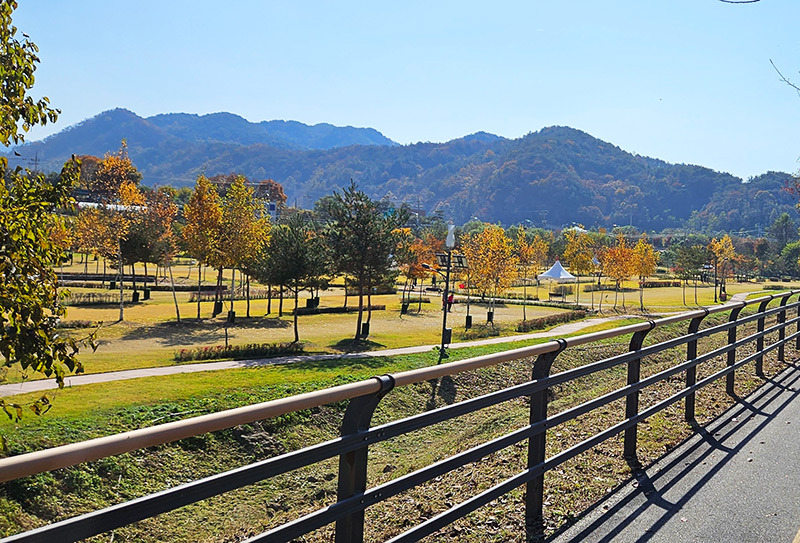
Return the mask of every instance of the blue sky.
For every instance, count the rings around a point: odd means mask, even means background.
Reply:
[[[39,45],[41,62],[33,95],[47,95],[63,113],[56,125],[34,130],[28,139],[38,139],[110,108],[124,107],[144,116],[170,112],[206,113],[228,111],[254,121],[281,119],[372,127],[398,142],[445,141],[482,130],[514,139],[550,125],[571,125],[629,151],[674,162],[699,164],[747,178],[769,170],[798,171],[800,152],[800,95],[779,81],[769,59],[800,84],[800,3],[795,0],[763,0],[755,4],[733,5],[713,0],[532,0],[525,2],[307,2],[142,0],[137,2],[22,0],[13,20]]]

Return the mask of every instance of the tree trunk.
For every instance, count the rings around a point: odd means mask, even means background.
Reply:
[[[344,302],[343,307],[346,308],[347,306],[348,297],[347,282],[347,278],[348,277],[344,276],[344,291],[345,289]]]
[[[268,282],[267,287],[268,291],[267,304],[267,309],[266,313],[268,316],[271,312],[272,294],[272,284]]]
[[[251,276],[247,275],[246,284],[246,314],[247,318],[250,318],[250,277]]]
[[[179,307],[176,294],[174,281],[173,276],[171,262],[169,265],[169,275],[171,287],[176,313],[176,319],[179,324],[181,321]]]
[[[144,274],[143,289],[147,289],[148,271],[147,263],[146,261],[143,263],[144,267]],[[157,269],[156,271],[156,278],[157,276]]]
[[[640,283],[639,287],[640,293],[640,310],[644,312],[643,299],[643,281],[640,277]]]
[[[201,267],[202,266],[198,265],[198,279],[197,302],[197,320],[199,321],[201,318],[201,292],[202,294],[201,286],[202,282]]]
[[[124,274],[122,259],[121,238],[118,238],[118,253],[119,257],[118,262],[119,284],[119,303],[120,309],[119,316],[119,320],[121,323],[124,319],[124,309],[123,286],[123,272]]]
[[[217,309],[218,303],[221,299],[221,288],[222,282],[223,268],[220,266],[218,269],[218,274],[215,293],[214,302],[214,306],[212,312],[212,317],[216,317],[218,313]]]
[[[355,340],[359,339],[361,335],[361,331],[363,314],[363,282],[359,280],[359,287],[358,308],[357,325],[356,329]]]
[[[136,282],[135,265],[133,262],[131,265],[132,280],[132,284],[133,290],[135,293],[137,288],[136,286]]]
[[[527,296],[527,279],[523,279],[523,321],[527,321],[526,316]]]
[[[299,291],[299,285],[297,280],[295,280],[294,291],[294,315],[293,319],[294,327],[294,341],[295,343],[299,342],[298,321],[298,313]]]
[[[279,291],[279,317],[283,317],[283,312],[284,290],[284,286],[280,284]]]
[[[232,269],[231,288],[230,304],[231,303],[230,309],[231,315],[232,315],[234,311],[235,293],[235,275],[236,269],[234,266]]]

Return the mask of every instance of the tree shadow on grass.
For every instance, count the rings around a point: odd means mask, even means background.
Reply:
[[[343,353],[353,353],[370,351],[380,349],[385,347],[385,345],[375,342],[361,339],[357,340],[351,339],[345,339],[330,345],[331,348]]]
[[[348,368],[352,370],[356,370],[366,368],[379,368],[391,362],[391,357],[365,357],[363,358],[342,357],[322,360],[300,360],[285,367],[294,370],[303,370],[307,371],[316,370],[322,370],[338,368]]]
[[[169,346],[193,344],[205,344],[223,341],[225,336],[225,320],[212,319],[199,321],[191,319],[180,322],[164,322],[133,327],[123,333],[120,339],[127,340],[136,340],[149,339],[157,342],[162,345]],[[236,323],[229,325],[229,329],[285,329],[291,327],[291,323],[277,318],[258,317],[254,318],[237,318]]]

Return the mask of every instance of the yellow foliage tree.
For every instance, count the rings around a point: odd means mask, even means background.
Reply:
[[[564,231],[566,243],[563,259],[567,264],[571,273],[575,275],[577,279],[576,298],[576,303],[579,303],[580,281],[580,276],[589,274],[593,271],[592,252],[590,246],[590,239],[586,232],[576,228]]]
[[[732,264],[736,257],[736,253],[731,237],[727,234],[721,238],[715,238],[708,244],[708,249],[711,253],[715,276],[715,302],[717,302],[717,293],[719,293],[720,299],[727,297],[725,288],[726,278],[732,271]]]
[[[489,225],[482,231],[476,234],[469,239],[464,247],[464,251],[472,271],[471,275],[475,286],[483,293],[488,293],[491,297],[490,306],[492,311],[494,310],[495,298],[504,291],[509,288],[516,274],[518,259],[514,254],[513,242],[507,237],[504,230],[499,225]]]
[[[621,233],[617,238],[615,245],[603,252],[602,257],[603,268],[607,277],[611,278],[615,283],[615,296],[614,307],[616,310],[618,295],[624,281],[628,280],[634,272],[632,267],[633,257],[633,251]],[[625,295],[623,290],[622,308],[625,309]]]
[[[186,225],[182,232],[183,239],[191,256],[198,260],[198,269],[197,319],[201,319],[201,288],[202,278],[201,273],[202,265],[211,265],[215,260],[218,250],[222,217],[222,210],[218,193],[213,185],[204,175],[200,175],[196,182],[195,188],[184,210]]]

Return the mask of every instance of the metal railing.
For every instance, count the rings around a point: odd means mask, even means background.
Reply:
[[[544,516],[544,473],[618,434],[624,434],[624,456],[631,465],[637,465],[637,424],[683,399],[685,420],[694,421],[696,391],[724,377],[727,393],[733,395],[735,371],[754,362],[756,375],[763,376],[764,355],[775,351],[779,360],[784,360],[786,343],[793,341],[800,350],[800,301],[788,302],[799,290],[699,310],[656,320],[445,364],[381,376],[359,382],[27,454],[0,459],[0,482],[14,479],[345,400],[350,400],[342,420],[340,437],[199,480],[3,539],[0,543],[77,541],[338,456],[337,502],[246,540],[250,542],[285,542],[334,523],[336,543],[363,542],[365,509],[512,445],[527,442],[527,466],[518,473],[394,537],[391,542],[417,541],[518,487],[525,487],[525,526],[519,527],[530,537],[542,533]],[[368,487],[367,469],[371,445],[518,398],[530,398],[530,424],[374,487]],[[535,357],[529,381],[374,427],[370,424],[377,405],[393,389],[529,357]],[[545,453],[546,431],[616,401],[625,401],[624,419],[548,458]],[[626,385],[549,416],[549,389],[616,367],[627,367]],[[628,351],[551,375],[555,358],[566,349],[631,334]],[[642,410],[639,400],[641,390],[680,375],[685,375],[682,389]],[[651,375],[641,378],[641,358],[685,346],[685,358]],[[654,329],[688,321],[687,333],[644,347],[645,337]],[[698,355],[698,340],[720,334],[728,334],[723,346]],[[697,367],[724,356],[724,367],[698,380]],[[709,314],[729,312],[728,321],[700,330],[701,323]],[[737,332],[755,323],[756,331],[741,338]],[[746,305],[755,307],[753,314],[739,316]],[[752,353],[737,358],[745,344]],[[787,311],[796,308],[798,316],[787,319]],[[774,317],[775,325],[766,326],[767,319]],[[787,329],[794,324],[796,329],[787,335]]]

